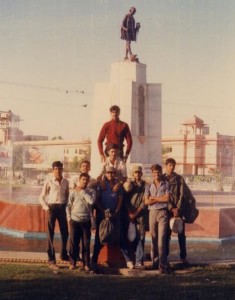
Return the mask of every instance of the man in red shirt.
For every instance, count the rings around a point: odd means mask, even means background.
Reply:
[[[107,148],[110,144],[114,144],[118,145],[119,151],[119,156],[125,161],[126,161],[131,150],[132,144],[132,138],[130,130],[128,124],[124,122],[119,119],[120,112],[120,108],[115,105],[110,107],[111,120],[103,125],[98,138],[98,147],[102,162],[106,161],[106,156],[108,156],[107,149]],[[126,140],[126,145],[127,143],[126,149],[125,156],[123,152],[124,144],[124,140]],[[104,151],[103,147],[103,142],[106,138],[105,149]]]

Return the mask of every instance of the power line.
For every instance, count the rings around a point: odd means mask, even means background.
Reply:
[[[83,90],[77,90],[79,89],[74,90],[64,89],[56,87],[56,88],[51,87],[47,86],[34,85],[25,83],[14,82],[8,81],[1,81],[0,79],[0,84],[4,84],[11,85],[19,86],[31,88],[41,89],[54,91],[69,94],[85,94],[85,91]]]
[[[162,101],[162,104],[172,105],[176,105],[193,106],[199,107],[212,108],[213,106],[213,110],[215,107],[215,109],[219,109],[223,108],[224,110],[224,108],[231,109],[231,107],[217,106],[213,105],[215,104],[207,105],[198,103],[182,102],[177,101],[177,102],[166,101]]]
[[[15,100],[23,102],[28,102],[33,103],[31,102],[38,103],[43,103],[51,105],[55,105],[56,102],[56,105],[62,105],[68,106],[67,100],[66,102],[62,102],[60,99],[59,102],[56,98],[53,102],[52,99],[43,100],[22,98],[16,97],[11,97],[1,96],[0,95],[1,99],[10,100]],[[85,108],[89,105],[86,103],[81,104],[75,103],[69,103],[69,106],[72,107],[83,107]],[[10,105],[9,103],[8,101],[8,105]]]

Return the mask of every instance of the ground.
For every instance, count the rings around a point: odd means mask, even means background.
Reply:
[[[71,300],[76,299],[83,300],[96,299],[149,299],[147,300],[156,299],[200,299],[204,300],[209,299],[227,299],[235,299],[235,269],[231,266],[192,266],[189,271],[181,273],[173,273],[169,275],[162,275],[139,277],[131,277],[116,275],[96,275],[88,274],[78,269],[74,271],[69,271],[67,267],[63,267],[56,274],[44,264],[22,264],[2,263],[0,266],[0,299],[5,300],[31,299],[35,300],[48,299],[54,299],[58,300],[67,299]]]

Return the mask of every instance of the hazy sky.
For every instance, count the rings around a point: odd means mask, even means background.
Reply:
[[[95,82],[108,82],[111,63],[121,61],[124,56],[124,43],[120,38],[120,25],[124,16],[133,5],[138,9],[134,19],[142,24],[137,43],[133,45],[134,52],[138,54],[141,62],[147,64],[147,82],[162,83],[162,118],[163,134],[173,134],[181,122],[195,114],[209,124],[212,132],[234,135],[235,95],[234,83],[235,73],[235,0],[140,0],[136,1],[122,0],[0,0],[0,110],[11,110],[23,118],[20,127],[26,134],[39,134],[77,139],[90,136],[90,120]],[[107,121],[109,116],[107,111]]]

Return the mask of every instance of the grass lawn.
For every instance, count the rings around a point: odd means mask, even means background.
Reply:
[[[118,275],[91,275],[79,270],[70,271],[66,268],[61,268],[57,275],[45,265],[20,264],[0,263],[0,299],[22,299],[26,300],[57,299],[55,300],[66,299],[70,300],[77,299],[97,299],[95,300],[104,299],[168,299],[172,300],[179,299],[219,299],[235,299],[235,268],[229,267],[194,267],[191,272],[184,274],[177,274],[148,276],[142,277],[130,277]]]

